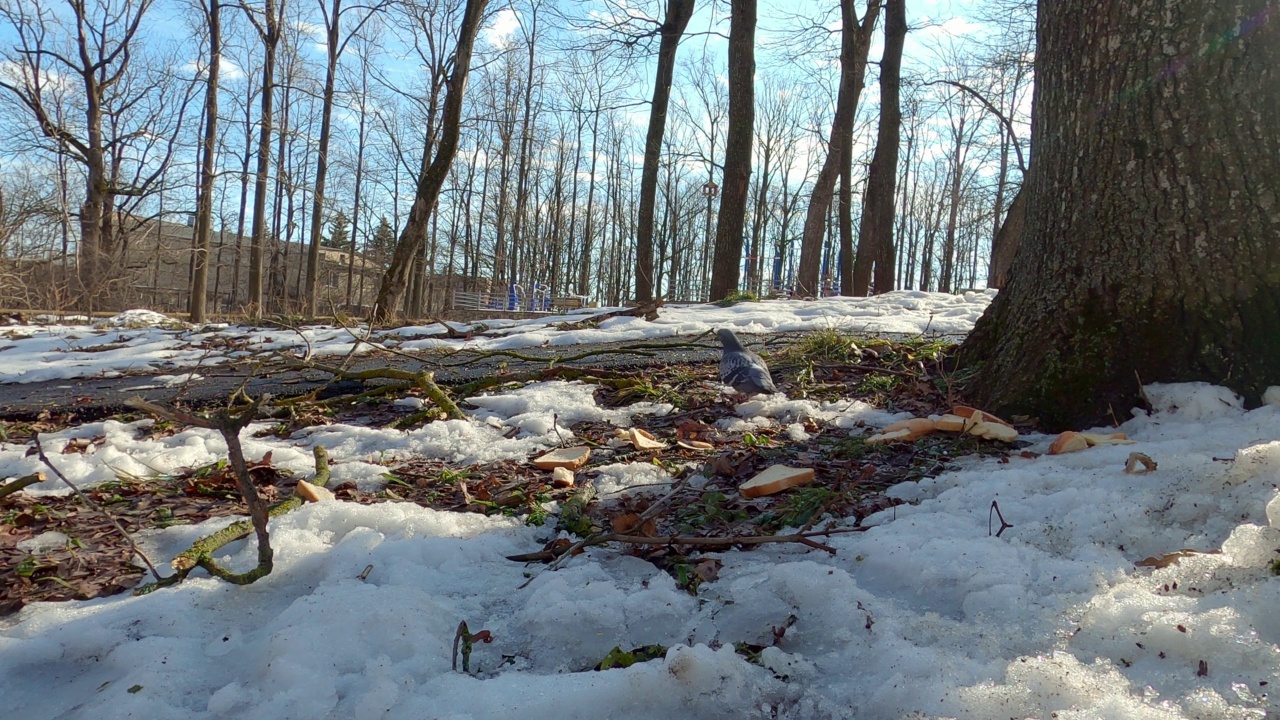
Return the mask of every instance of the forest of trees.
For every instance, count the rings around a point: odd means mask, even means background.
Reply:
[[[378,282],[399,273],[389,312],[420,316],[441,310],[445,290],[486,291],[505,299],[511,283],[612,305],[658,296],[674,301],[711,300],[734,292],[850,295],[904,288],[954,292],[1003,278],[998,230],[1017,195],[1030,154],[1029,123],[1036,8],[1026,0],[977,3],[965,18],[929,18],[903,0],[831,3],[777,10],[745,0],[724,3],[549,0],[0,0],[0,306],[93,309],[160,301],[148,232],[161,219],[189,229],[172,259],[186,280],[162,309],[213,312],[369,313]],[[331,309],[316,301],[324,250],[346,253],[346,273]],[[457,48],[468,18],[478,18],[467,68]],[[431,170],[441,170],[436,198],[417,203]],[[458,118],[450,138],[450,93]]]

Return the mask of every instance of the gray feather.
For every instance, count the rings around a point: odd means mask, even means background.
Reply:
[[[745,394],[772,393],[777,391],[765,362],[758,354],[744,348],[733,332],[728,329],[721,329],[717,333],[723,347],[720,365],[720,378],[722,382],[733,387],[736,391]]]

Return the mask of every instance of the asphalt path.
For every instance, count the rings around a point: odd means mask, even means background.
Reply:
[[[187,407],[200,408],[222,403],[242,386],[254,397],[267,392],[276,397],[296,396],[315,390],[331,378],[323,371],[290,369],[282,364],[261,367],[251,373],[243,367],[220,365],[105,378],[95,377],[41,382],[0,384],[0,420],[32,420],[46,412],[54,414],[73,413],[80,422],[97,420],[126,410],[125,402],[134,397],[165,403],[179,402]],[[502,356],[476,358],[464,352],[448,356],[424,355],[422,361],[387,353],[357,358],[349,367],[354,370],[376,367],[393,367],[411,371],[434,369],[436,381],[444,386],[463,383],[504,372],[516,373],[546,367],[554,360],[590,352],[602,354],[565,364],[580,367],[642,370],[657,365],[718,362],[718,342],[707,336],[697,341],[706,347],[645,350],[650,355],[624,354],[616,351],[638,345],[641,341],[526,348],[512,352],[540,359],[531,361]],[[154,380],[159,375],[183,374],[194,371],[202,377],[179,386],[170,386]],[[325,396],[359,392],[366,384],[346,381],[328,386]],[[690,343],[691,337],[676,337],[643,343],[653,345]],[[798,334],[770,337],[770,346],[796,341]],[[316,358],[318,362],[338,364],[341,357],[327,356]],[[759,347],[761,339],[743,337],[746,343]]]

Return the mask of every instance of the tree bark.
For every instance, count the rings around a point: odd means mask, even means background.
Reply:
[[[216,176],[215,159],[217,136],[219,75],[221,56],[221,24],[219,0],[209,0],[206,14],[209,27],[209,61],[205,103],[205,128],[202,140],[202,155],[195,230],[195,251],[189,310],[191,323],[201,323],[206,321],[208,265],[212,236],[213,187]]]
[[[879,294],[893,290],[896,275],[894,233],[896,186],[901,125],[900,88],[901,59],[907,31],[904,0],[889,0],[886,4],[885,43],[880,72],[880,115],[877,142],[870,169],[860,225],[857,257],[852,272],[852,295],[865,296],[869,294],[874,264],[875,292]]]
[[[1269,0],[1097,0],[1068,4],[1045,1],[1039,7],[1032,141],[1036,153],[1028,174],[1024,250],[1017,254],[1008,286],[999,294],[961,350],[970,363],[983,362],[967,389],[970,399],[996,412],[1034,415],[1050,430],[1124,419],[1140,399],[1139,383],[1205,381],[1227,385],[1256,406],[1265,388],[1280,379],[1280,184],[1280,17]]]
[[[312,317],[316,316],[319,291],[319,271],[329,147],[331,136],[331,123],[334,100],[337,67],[340,53],[345,45],[340,39],[341,0],[332,0],[332,6],[326,17],[326,73],[322,99],[321,126],[318,140],[317,163],[312,200],[312,212],[306,268],[306,281],[302,299],[304,316]],[[321,0],[321,8],[323,13],[323,0]]]
[[[999,289],[1004,287],[1008,284],[1010,270],[1024,230],[1026,211],[1026,192],[1020,188],[1013,200],[993,243],[988,287]]]
[[[653,246],[655,211],[659,166],[678,45],[693,13],[696,0],[667,0],[666,18],[658,30],[661,36],[655,82],[644,153],[639,203],[637,235],[636,300],[643,303],[653,299],[655,282]]]
[[[865,83],[865,71],[872,33],[880,10],[880,0],[868,0],[861,25],[857,20],[853,0],[841,0],[842,26],[841,79],[828,147],[828,154],[814,184],[804,224],[800,258],[796,280],[796,292],[802,296],[820,296],[820,275],[826,214],[831,205],[845,145],[852,142],[853,121],[861,92]]]
[[[728,55],[728,82],[729,104],[723,182],[717,225],[709,300],[720,300],[739,289],[743,236],[751,170],[754,115],[754,41],[757,15],[756,0],[733,0]]]
[[[453,69],[447,82],[440,138],[433,161],[420,172],[415,198],[404,228],[397,243],[390,265],[382,279],[375,306],[371,314],[371,322],[386,322],[394,316],[404,294],[414,258],[420,251],[426,236],[427,225],[447,176],[458,147],[464,92],[473,49],[481,24],[487,0],[467,0],[453,60]]]
[[[260,126],[257,153],[258,162],[254,185],[254,202],[248,277],[248,300],[246,312],[250,317],[260,316],[264,311],[263,293],[264,285],[263,271],[266,240],[266,203],[271,161],[271,140],[273,117],[275,64],[277,47],[280,39],[280,18],[276,13],[283,14],[283,0],[279,0],[280,8],[276,4],[277,0],[266,0],[263,23],[254,25],[264,46],[262,74]]]

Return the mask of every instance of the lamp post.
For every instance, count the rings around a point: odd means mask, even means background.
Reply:
[[[719,186],[709,179],[707,183],[702,187],[702,194],[707,200],[707,212],[704,243],[704,252],[709,254],[712,252],[711,233],[711,227],[713,207],[713,202],[719,193]]]

